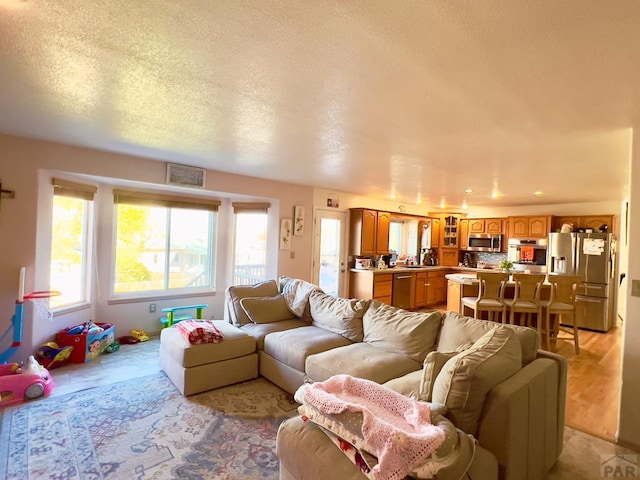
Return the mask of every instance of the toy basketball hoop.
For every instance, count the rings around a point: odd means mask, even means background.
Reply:
[[[51,297],[60,295],[59,291],[36,291],[26,294],[24,293],[25,273],[25,266],[20,269],[20,278],[18,298],[15,303],[15,310],[10,324],[4,333],[0,337],[0,346],[4,340],[12,332],[12,340],[8,348],[0,353],[0,364],[6,363],[21,345],[22,336],[23,312],[24,302],[29,301],[33,303],[35,312],[38,317],[53,320],[53,315],[49,308],[49,301]]]
[[[37,316],[42,319],[51,320],[53,319],[53,313],[50,309],[50,298],[61,295],[61,292],[52,290],[50,291],[35,291],[24,295],[24,301],[29,301],[33,304],[34,310]]]

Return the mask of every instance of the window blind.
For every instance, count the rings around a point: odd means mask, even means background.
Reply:
[[[52,182],[54,189],[54,195],[57,195],[71,197],[92,201],[97,190],[95,186],[56,178],[52,178]]]
[[[161,206],[171,208],[195,209],[200,210],[217,211],[221,201],[219,200],[200,197],[188,197],[184,196],[155,193],[120,190],[114,190],[114,203],[121,204],[155,206]]]
[[[235,214],[240,213],[266,213],[270,207],[270,203],[260,202],[232,202],[233,209]]]

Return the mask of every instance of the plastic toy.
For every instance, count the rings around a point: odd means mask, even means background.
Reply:
[[[131,331],[131,336],[135,338],[139,341],[141,342],[148,341],[149,339],[148,334],[143,330],[139,329],[135,329]]]
[[[24,293],[24,285],[26,268],[22,267],[20,271],[20,280],[18,298],[15,303],[15,309],[9,326],[0,338],[0,343],[13,331],[12,342],[9,347],[0,353],[0,406],[16,403],[27,399],[36,398],[50,393],[54,386],[53,380],[48,370],[39,364],[34,357],[30,356],[22,369],[18,363],[6,363],[20,347],[23,333],[23,309],[25,300],[33,301],[59,295],[61,292],[51,291],[38,291],[27,294]]]
[[[4,406],[23,401],[49,395],[53,389],[54,383],[49,371],[38,363],[34,356],[30,356],[21,369],[19,363],[10,363],[0,365],[0,406]]]
[[[134,337],[129,335],[125,335],[118,338],[118,342],[121,344],[133,344],[140,343],[138,339]]]
[[[70,356],[73,349],[73,346],[66,346],[60,347],[56,342],[48,342],[41,345],[35,355],[38,362],[48,369],[54,369],[68,362]]]
[[[113,353],[119,350],[120,348],[120,344],[116,342],[113,342],[108,345],[105,350],[105,353]]]
[[[161,323],[163,328],[172,326],[172,325],[181,321],[191,319],[192,315],[186,314],[175,315],[176,311],[196,309],[196,319],[204,319],[203,310],[208,307],[208,304],[196,304],[198,305],[193,305],[177,307],[171,307],[163,308],[162,312],[168,314],[160,318]]]

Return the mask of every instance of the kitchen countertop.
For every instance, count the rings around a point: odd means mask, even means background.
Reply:
[[[358,273],[369,272],[374,274],[395,273],[400,273],[428,271],[446,271],[475,272],[482,269],[467,267],[434,266],[395,266],[395,267],[383,269],[374,268],[366,269],[359,269],[351,268],[350,271]]]

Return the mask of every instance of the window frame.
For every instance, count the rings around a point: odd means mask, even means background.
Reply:
[[[95,205],[94,201],[97,187],[90,185],[58,178],[52,178],[53,192],[51,203],[51,236],[53,236],[53,207],[56,196],[61,197],[76,198],[83,201],[82,244],[81,286],[80,299],[74,302],[49,306],[54,315],[73,311],[91,304],[92,280],[92,269],[94,258],[94,248],[95,239],[94,234]],[[53,291],[55,286],[51,284],[51,272],[52,256],[50,252],[49,260],[49,288]],[[53,243],[50,243],[50,251],[53,249]]]
[[[207,197],[198,197],[139,191],[113,189],[113,237],[111,242],[112,258],[110,265],[111,274],[109,290],[110,303],[115,303],[153,299],[165,299],[204,296],[209,296],[215,293],[217,258],[217,239],[220,219],[218,215],[219,205],[223,202]],[[209,281],[207,285],[199,287],[168,288],[170,281],[168,268],[169,262],[169,255],[165,255],[164,267],[165,277],[163,289],[159,289],[129,292],[115,292],[118,231],[118,204],[164,208],[167,222],[165,226],[166,236],[165,245],[165,254],[171,250],[171,225],[172,209],[204,210],[209,212],[209,241],[207,246],[209,259]]]
[[[264,249],[264,277],[260,280],[254,279],[258,281],[264,281],[268,279],[269,239],[269,217],[268,210],[271,205],[265,202],[232,202],[233,212],[233,227],[232,250],[232,262],[230,266],[231,274],[231,283],[240,285],[251,284],[247,283],[237,282],[236,268],[238,229],[238,215],[245,214],[261,214],[265,215],[265,223],[264,232],[265,236]]]

